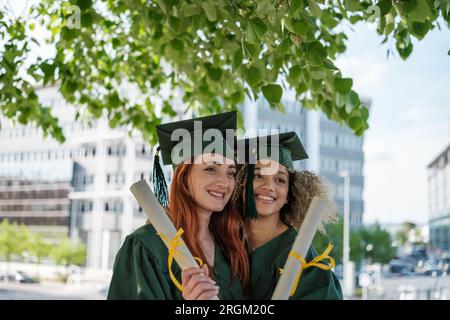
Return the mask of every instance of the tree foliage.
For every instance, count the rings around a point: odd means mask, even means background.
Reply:
[[[396,250],[392,245],[392,240],[388,231],[382,229],[380,225],[376,224],[375,225],[351,231],[350,234],[350,261],[360,262],[363,259],[370,262],[386,264],[390,262],[395,256]],[[335,260],[337,264],[342,263],[343,255],[343,222],[341,218],[338,223],[326,225],[326,235],[316,234],[313,243],[316,249],[320,252],[324,251],[329,242],[335,245],[331,255]]]
[[[86,258],[86,248],[83,244],[79,243],[72,243],[69,238],[65,238],[56,246],[52,248],[50,254],[57,264],[64,265],[62,266],[76,265],[80,266],[83,265]]]
[[[97,118],[106,113],[111,127],[121,125],[140,130],[151,143],[155,141],[155,127],[163,116],[174,116],[174,98],[181,99],[185,108],[190,108],[198,114],[207,114],[234,109],[248,96],[254,99],[262,95],[273,108],[283,109],[282,98],[287,88],[293,89],[305,108],[321,110],[331,119],[347,125],[359,136],[368,128],[368,111],[353,88],[353,81],[341,73],[334,63],[338,55],[345,52],[347,38],[344,27],[361,21],[377,23],[377,32],[387,41],[392,39],[401,58],[406,59],[413,50],[412,37],[420,40],[432,29],[439,25],[439,16],[448,28],[450,20],[450,0],[262,0],[258,1],[212,0],[102,0],[44,0],[31,9],[28,19],[11,19],[4,8],[0,8],[0,42],[4,43],[0,53],[0,111],[9,118],[21,123],[34,122],[46,132],[62,142],[64,135],[48,106],[42,106],[32,85],[56,85],[67,102],[79,106],[79,112]],[[40,46],[43,41],[36,41],[30,32],[36,25],[49,31],[47,42],[56,49],[50,58],[41,58],[29,63],[32,46]]]
[[[32,232],[24,225],[18,225],[15,223],[11,223],[5,218],[0,224],[0,257],[4,259],[8,262],[12,261],[13,257],[21,257],[26,252],[35,258],[36,262],[40,263],[42,258],[51,256],[56,263],[66,266],[73,264],[79,266],[83,265],[86,258],[86,246],[80,243],[72,243],[67,236],[63,238],[56,244],[51,243],[43,238],[39,233]]]
[[[10,262],[14,256],[20,256],[29,247],[30,241],[30,235],[26,227],[23,225],[18,226],[17,223],[10,223],[6,218],[0,224],[0,256],[4,258],[8,262]]]

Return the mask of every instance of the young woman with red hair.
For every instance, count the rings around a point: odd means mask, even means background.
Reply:
[[[182,160],[174,169],[169,196],[170,201],[166,210],[176,229],[184,229],[183,239],[193,256],[200,258],[205,265],[200,269],[189,269],[182,272],[176,262],[169,271],[167,248],[151,224],[144,225],[127,237],[117,255],[107,299],[245,299],[244,290],[249,281],[249,269],[247,253],[243,241],[243,221],[239,213],[233,209],[229,200],[234,190],[236,169],[233,153],[220,152],[206,153],[202,148],[200,154],[193,152]],[[225,114],[182,121],[160,126],[158,132],[164,164],[175,164],[166,156],[174,149],[174,145],[169,145],[163,134],[165,128],[170,132],[175,128],[183,127],[192,132],[192,121],[202,121],[204,129],[211,127],[222,129],[235,129],[235,112]],[[183,292],[180,291],[170,278],[171,271],[177,279],[182,279]],[[222,134],[225,149],[230,149]],[[155,194],[160,190],[155,186]]]

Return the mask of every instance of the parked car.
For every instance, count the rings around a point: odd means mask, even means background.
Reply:
[[[414,271],[414,266],[407,262],[398,259],[394,259],[389,263],[386,276],[391,277],[391,276],[396,277],[403,277],[412,276],[415,274]]]
[[[22,271],[17,271],[15,272],[11,272],[7,274],[6,273],[0,274],[0,281],[4,281],[6,280],[10,282],[29,283],[35,283],[39,282],[24,272]]]

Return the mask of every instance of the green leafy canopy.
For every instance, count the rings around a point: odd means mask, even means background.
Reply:
[[[443,19],[448,27],[450,20],[450,0],[362,0],[287,0],[233,1],[167,0],[148,1],[140,0],[43,0],[31,9],[27,19],[13,19],[4,7],[0,7],[0,42],[4,44],[0,50],[0,105],[2,114],[20,123],[35,122],[46,133],[63,143],[64,135],[48,106],[42,105],[35,92],[36,85],[55,85],[66,101],[77,106],[90,117],[97,118],[104,114],[108,117],[111,127],[126,126],[140,130],[149,142],[155,142],[155,127],[164,116],[173,116],[178,110],[174,110],[174,98],[182,100],[184,108],[189,108],[201,115],[236,109],[244,100],[246,95],[253,99],[262,95],[273,107],[282,109],[283,93],[287,88],[294,90],[297,98],[306,108],[322,110],[330,119],[347,125],[359,136],[368,128],[368,111],[353,88],[353,79],[346,78],[334,64],[337,56],[346,50],[346,37],[342,24],[372,21],[378,25],[377,32],[387,39],[392,39],[400,56],[405,60],[411,53],[413,48],[411,37],[421,39]],[[43,41],[34,39],[31,32],[36,26],[47,31],[47,42],[56,49],[50,58],[39,58],[29,63],[33,46],[43,46]],[[125,84],[134,90],[121,90]]]

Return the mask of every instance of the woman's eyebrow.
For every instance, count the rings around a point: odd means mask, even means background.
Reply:
[[[279,169],[278,174],[281,174],[285,176],[289,176],[288,173],[287,173],[283,171],[280,171]]]
[[[205,161],[204,164],[212,165],[210,164],[213,164],[219,165],[223,164],[216,161],[210,160],[212,161]]]

